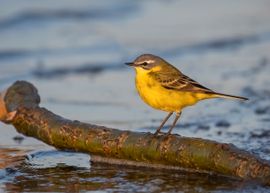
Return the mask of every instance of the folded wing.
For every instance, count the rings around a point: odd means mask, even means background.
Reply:
[[[173,72],[172,73],[171,69],[169,73],[165,71],[165,72],[152,73],[151,76],[163,86],[164,88],[169,89],[181,91],[190,92],[210,93],[215,93],[210,89],[205,87],[200,84],[187,76],[183,74],[179,71],[178,70]]]

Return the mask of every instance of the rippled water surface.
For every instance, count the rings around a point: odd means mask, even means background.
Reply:
[[[183,135],[205,138],[233,144],[269,160],[270,134],[270,54],[270,2],[266,0],[190,1],[161,1],[135,1],[113,0],[107,2],[94,0],[61,0],[57,1],[17,0],[6,1],[0,0],[0,90],[4,89],[16,80],[23,79],[31,82],[37,87],[42,98],[41,105],[65,117],[116,128],[140,131],[154,131],[166,113],[154,110],[147,106],[139,99],[134,86],[134,72],[123,64],[143,53],[153,53],[165,58],[195,80],[216,91],[249,97],[249,101],[244,103],[219,99],[204,101],[185,110],[174,132]],[[270,192],[269,188],[216,177],[165,171],[158,171],[91,164],[89,155],[66,152],[59,152],[37,140],[20,136],[12,126],[0,123],[0,192],[86,192],[90,191],[125,192],[253,192]]]

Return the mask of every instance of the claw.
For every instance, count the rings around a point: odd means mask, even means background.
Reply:
[[[158,136],[159,134],[163,135],[167,134],[165,132],[157,131],[154,133],[154,136]]]
[[[172,135],[170,132],[168,132],[165,134],[165,138],[166,138]]]

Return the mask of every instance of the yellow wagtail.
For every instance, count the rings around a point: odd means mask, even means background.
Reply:
[[[155,135],[157,135],[160,131],[166,122],[175,111],[176,115],[173,123],[169,129],[167,135],[169,135],[174,127],[181,114],[183,108],[196,104],[198,101],[206,99],[215,98],[229,98],[234,99],[247,100],[247,98],[218,93],[214,91],[203,86],[182,73],[176,68],[163,59],[157,56],[149,54],[143,54],[135,59],[134,61],[126,64],[135,68],[136,72],[136,87],[140,96],[143,100],[147,104],[156,109],[165,111],[169,113],[162,122],[160,126],[156,129]]]

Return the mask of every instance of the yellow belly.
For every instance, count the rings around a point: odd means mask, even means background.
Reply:
[[[145,75],[143,76],[138,76],[137,74],[136,79],[136,87],[138,91],[139,94],[145,103],[146,103],[152,107],[161,110],[169,112],[180,112],[184,107],[193,105],[199,101],[208,98],[212,98],[209,94],[186,92],[179,91],[168,89],[167,89],[161,86],[160,83],[150,78]]]

